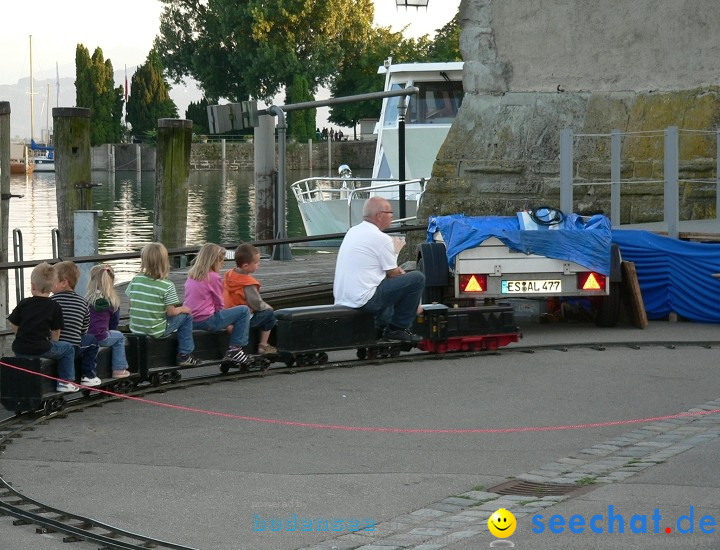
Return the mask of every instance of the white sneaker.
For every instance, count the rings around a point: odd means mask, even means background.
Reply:
[[[97,377],[90,378],[83,376],[81,379],[80,383],[85,386],[92,387],[101,385],[102,381],[99,377],[95,376]]]
[[[80,390],[80,389],[77,385],[72,383],[58,382],[56,387],[56,391],[61,392],[76,392]]]

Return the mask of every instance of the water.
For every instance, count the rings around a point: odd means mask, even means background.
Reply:
[[[224,178],[221,171],[191,171],[188,210],[187,246],[200,246],[206,242],[222,244],[253,240],[254,223],[253,210],[254,184],[252,171],[227,171]],[[139,251],[144,244],[152,241],[153,228],[155,172],[144,172],[139,180],[135,172],[116,172],[114,176],[104,171],[93,171],[91,181],[102,185],[93,189],[91,209],[102,211],[99,221],[99,253],[104,254]],[[29,176],[11,175],[11,193],[24,195],[22,199],[13,198],[10,203],[9,226],[9,260],[14,261],[12,235],[13,229],[21,229],[23,241],[23,260],[52,259],[52,230],[58,226],[57,216],[54,173],[35,173]],[[292,182],[312,175],[306,170],[288,170],[287,175],[287,230],[289,238],[306,235],[295,199],[289,187]],[[117,282],[128,281],[139,269],[139,260],[111,261],[115,269]],[[10,271],[10,308],[15,306],[14,273]],[[29,295],[29,270],[25,270],[25,296]]]

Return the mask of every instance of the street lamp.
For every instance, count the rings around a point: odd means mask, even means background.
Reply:
[[[397,7],[414,7],[416,8],[423,7],[427,8],[429,0],[396,0]]]

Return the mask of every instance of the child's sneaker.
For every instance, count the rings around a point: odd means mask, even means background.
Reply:
[[[242,347],[229,347],[224,357],[224,360],[229,361],[239,366],[245,366],[252,362],[252,358],[246,353]]]
[[[129,370],[125,369],[121,370],[114,370],[112,373],[112,378],[116,379],[129,377],[131,375],[130,374]]]
[[[92,387],[98,386],[102,384],[102,380],[98,377],[96,376],[91,378],[89,377],[83,376],[80,381],[81,385],[85,386]]]
[[[81,389],[75,384],[68,382],[58,382],[56,387],[56,391],[61,392],[76,392]]]
[[[258,352],[263,355],[268,354],[273,354],[277,353],[277,348],[269,344],[259,344],[258,347]]]
[[[202,365],[200,361],[190,354],[186,355],[177,355],[177,365],[184,367],[193,367]]]

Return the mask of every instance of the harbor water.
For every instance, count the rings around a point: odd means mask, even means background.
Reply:
[[[254,175],[252,171],[194,171],[190,173],[186,246],[200,246],[208,241],[223,244],[254,240]],[[91,181],[100,186],[93,188],[91,209],[101,211],[99,222],[99,254],[139,251],[145,244],[152,241],[154,210],[155,172],[119,172],[93,171]],[[30,175],[11,175],[11,194],[24,196],[10,200],[8,260],[14,261],[13,246],[13,229],[19,229],[22,235],[24,261],[53,258],[52,230],[58,227],[54,173],[34,173]],[[289,170],[287,174],[287,232],[289,237],[305,236],[305,230],[290,185],[294,181],[311,176],[308,170]],[[117,260],[111,262],[115,269],[117,282],[128,281],[139,269],[139,260]],[[16,304],[15,275],[11,269],[9,274],[10,308]],[[25,296],[29,295],[29,268],[24,273]]]

